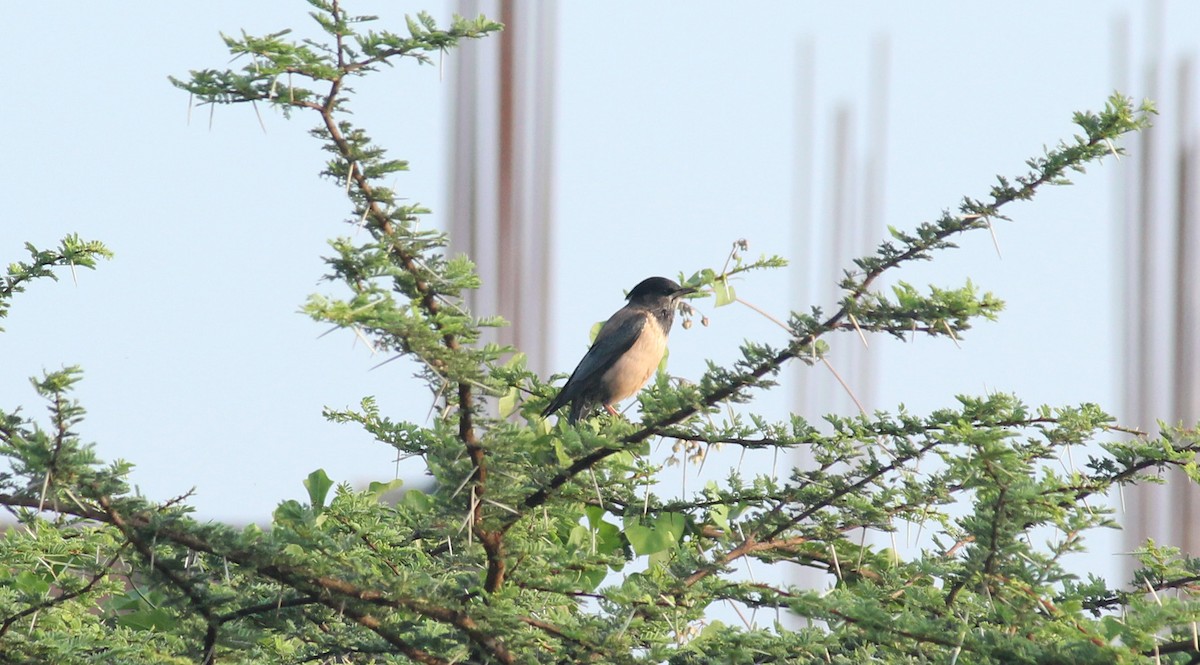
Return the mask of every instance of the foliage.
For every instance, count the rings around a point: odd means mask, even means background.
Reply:
[[[58,280],[53,268],[68,266],[74,278],[74,270],[76,266],[94,269],[98,258],[111,258],[111,252],[100,242],[82,240],[77,234],[70,234],[62,239],[57,250],[41,250],[27,242],[24,247],[30,256],[30,262],[17,261],[10,264],[4,277],[0,279],[0,320],[8,315],[11,298],[16,294],[24,291],[28,282],[43,277]]]
[[[81,374],[76,367],[47,373],[33,384],[50,411],[44,422],[15,411],[0,412],[0,450],[12,468],[0,478],[0,501],[20,518],[0,542],[0,651],[5,662],[452,663],[582,662],[1047,663],[1195,662],[1196,584],[1200,563],[1149,542],[1139,554],[1143,568],[1128,586],[1114,590],[1098,578],[1079,579],[1064,562],[1090,530],[1117,526],[1101,498],[1116,488],[1158,480],[1162,468],[1182,468],[1196,481],[1197,431],[1167,427],[1158,439],[1122,428],[1095,405],[1031,408],[1012,395],[960,396],[953,406],[925,415],[905,411],[828,417],[822,428],[797,417],[771,423],[745,408],[789,361],[819,362],[838,333],[961,336],[975,319],[996,317],[1001,301],[973,286],[921,289],[900,281],[888,293],[876,287],[882,276],[951,248],[958,234],[987,230],[1004,210],[1114,151],[1120,136],[1145,126],[1151,108],[1114,94],[1102,112],[1076,114],[1080,134],[1028,162],[1028,173],[998,182],[985,197],[892,237],[845,272],[839,302],[789,317],[790,341],[778,348],[747,342],[737,363],[710,368],[694,382],[673,382],[663,372],[641,396],[638,420],[599,416],[574,427],[537,416],[556,390],[526,368],[519,350],[480,343],[480,328],[503,323],[468,311],[463,296],[480,282],[469,259],[445,256],[446,237],[414,223],[425,211],[380,184],[385,175],[404,168],[349,119],[350,81],[406,57],[427,63],[431,54],[500,29],[496,22],[458,18],[442,30],[424,13],[408,21],[408,35],[366,29],[372,18],[347,15],[336,2],[310,0],[321,38],[294,40],[288,32],[225,39],[232,53],[249,61],[239,70],[201,70],[173,82],[204,104],[264,103],[284,113],[316,115],[314,135],[331,156],[324,173],[350,196],[350,222],[366,230],[365,238],[334,240],[327,278],[345,294],[313,296],[304,309],[314,319],[352,329],[377,348],[416,359],[440,409],[428,426],[393,421],[367,396],[357,409],[327,411],[329,419],[356,424],[402,454],[420,456],[437,484],[429,493],[409,488],[394,505],[383,500],[398,480],[356,490],[316,470],[304,481],[310,502],[281,502],[266,528],[203,523],[191,518],[184,497],[160,503],[139,496],[127,486],[128,463],[105,464],[81,437],[85,411],[70,395]],[[664,498],[659,469],[645,454],[657,439],[671,440],[700,456],[713,445],[809,454],[814,464],[782,474],[735,472],[681,498]],[[743,259],[743,243],[720,270],[702,269],[686,280],[725,304],[737,300],[730,278],[783,263],[779,258]],[[65,263],[87,266],[104,248],[76,241],[11,270],[0,304],[24,281]],[[727,624],[710,619],[713,607],[778,611],[802,621],[769,626]],[[892,533],[906,525],[926,531],[930,546],[911,554],[871,544],[863,533]],[[786,582],[785,565],[827,575],[826,587],[812,590]],[[1064,451],[1090,444],[1084,465],[1057,469]],[[753,560],[757,577],[738,573]]]

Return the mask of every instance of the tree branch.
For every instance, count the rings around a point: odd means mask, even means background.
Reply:
[[[810,331],[793,339],[784,350],[749,370],[740,373],[702,397],[698,403],[685,406],[654,421],[642,423],[641,429],[621,439],[618,446],[598,449],[575,461],[529,495],[521,504],[528,510],[541,505],[560,487],[607,457],[644,441],[663,429],[677,424],[738,394],[766,376],[776,374],[786,362],[798,357],[824,335],[838,328],[867,293],[874,282],[885,273],[913,260],[927,257],[930,251],[949,247],[948,238],[961,233],[989,228],[991,218],[998,217],[1001,208],[1015,201],[1029,199],[1044,185],[1061,182],[1066,171],[1106,154],[1111,139],[1138,128],[1145,123],[1145,116],[1127,118],[1123,115],[1106,118],[1110,125],[1084,126],[1089,136],[1031,163],[1040,169],[1036,176],[1017,177],[1020,187],[997,187],[992,190],[993,199],[987,206],[967,199],[963,204],[965,215],[956,217],[946,214],[936,223],[923,226],[919,236],[906,237],[907,247],[904,251],[893,251],[881,258],[870,257],[855,261],[860,267],[868,266],[859,282],[849,277],[844,284],[848,293],[837,311]]]
[[[16,621],[54,606],[82,596],[87,594],[102,580],[108,575],[112,568],[120,559],[120,554],[129,543],[127,542],[119,546],[116,552],[103,564],[98,572],[94,573],[88,582],[80,588],[73,591],[61,593],[57,596],[35,604],[8,617],[0,625],[0,637],[2,637]]]

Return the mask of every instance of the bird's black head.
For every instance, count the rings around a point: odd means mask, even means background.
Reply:
[[[662,300],[670,301],[695,291],[693,287],[682,287],[673,280],[663,277],[650,277],[637,284],[629,293],[627,298],[631,304],[651,305]]]

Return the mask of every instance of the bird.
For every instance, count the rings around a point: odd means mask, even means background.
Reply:
[[[627,295],[628,303],[616,312],[604,323],[591,346],[559,392],[541,414],[544,418],[570,403],[568,423],[573,425],[596,404],[600,404],[612,415],[618,415],[613,406],[637,393],[655,372],[662,359],[678,302],[683,297],[696,291],[694,287],[685,287],[666,277],[649,277],[636,285]]]

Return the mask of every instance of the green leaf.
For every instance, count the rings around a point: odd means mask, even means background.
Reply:
[[[426,493],[417,489],[410,489],[404,493],[400,503],[406,507],[416,511],[424,511],[434,504],[434,499]]]
[[[40,575],[30,571],[23,571],[18,574],[14,580],[14,584],[15,588],[25,594],[32,596],[40,597],[46,594],[49,590],[51,586],[51,581],[44,575]]]
[[[601,508],[597,506],[590,506],[585,509],[588,521],[588,529],[595,532],[595,547],[597,553],[605,555],[614,555],[622,552],[625,542],[617,525],[605,521],[604,517],[607,513]],[[589,538],[593,537],[589,534]]]
[[[686,517],[678,513],[662,513],[658,515],[644,518],[636,515],[625,517],[625,534],[635,552],[639,555],[655,554],[674,547],[682,538],[686,524]]]
[[[563,440],[559,438],[553,438],[552,445],[558,465],[565,467],[569,466],[573,461],[564,444]]]
[[[134,630],[145,631],[155,631],[160,632],[174,630],[178,623],[175,617],[161,609],[144,609],[117,616],[117,624]]]
[[[273,520],[276,525],[296,525],[304,523],[311,515],[310,511],[304,507],[301,503],[295,500],[287,500],[280,503],[273,514]]]
[[[403,480],[398,478],[388,482],[382,482],[374,481],[370,482],[367,489],[367,493],[373,496],[378,500],[382,499],[387,493],[397,490],[403,486]]]
[[[734,289],[727,279],[721,279],[713,283],[715,298],[717,307],[721,307],[735,302],[737,297]]]
[[[516,405],[519,394],[519,390],[514,386],[509,389],[507,393],[499,398],[498,404],[500,417],[507,418],[513,414],[516,409]]]
[[[323,469],[318,469],[311,473],[303,482],[304,485],[308,491],[311,505],[315,511],[319,511],[324,508],[327,496],[330,489],[334,484]]]
[[[729,515],[730,509],[728,505],[724,504],[718,504],[709,509],[708,513],[710,519],[714,525],[724,531],[729,530]]]

